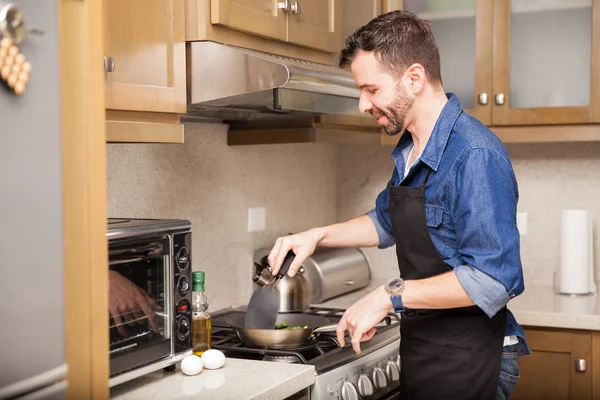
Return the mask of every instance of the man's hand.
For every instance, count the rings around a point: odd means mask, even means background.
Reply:
[[[337,325],[336,331],[338,341],[342,347],[345,346],[344,334],[347,329],[350,336],[353,349],[358,355],[360,352],[360,342],[370,340],[376,332],[375,326],[384,319],[392,307],[392,304],[389,296],[385,291],[382,285],[355,303],[349,308],[345,312]]]
[[[268,261],[271,268],[273,276],[277,275],[285,257],[290,249],[295,253],[295,257],[288,271],[288,276],[293,277],[306,259],[314,252],[317,244],[322,236],[317,229],[312,229],[301,233],[278,238],[268,257]]]
[[[145,315],[148,319],[153,332],[158,330],[158,323],[155,311],[163,308],[158,305],[142,290],[132,282],[115,271],[109,270],[109,311],[120,334],[125,337],[130,336],[124,326],[124,323],[133,324],[135,320],[139,320]],[[141,320],[137,323],[143,323]]]

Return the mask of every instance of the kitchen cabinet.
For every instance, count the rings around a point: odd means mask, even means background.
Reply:
[[[418,13],[420,17],[429,20],[440,49],[442,76],[445,89],[456,93],[467,111],[489,126],[548,125],[600,122],[600,0],[576,0],[572,1],[554,0],[459,0],[448,2],[404,0],[404,9]]]
[[[186,112],[185,18],[185,0],[106,0],[104,4],[105,26],[104,30],[105,44],[104,62],[105,72],[105,106],[108,111],[106,132],[108,141],[144,141],[181,142],[183,138],[183,127],[179,122],[179,114]],[[132,112],[128,117],[126,111]],[[114,110],[121,111],[113,114]]]
[[[212,23],[245,32],[316,49],[331,53],[338,51],[341,34],[341,0],[284,0],[280,1],[264,0],[211,0],[211,10],[210,17]]]
[[[600,392],[598,372],[594,370],[600,368],[598,364],[598,349],[600,333],[557,329],[529,328],[524,331],[533,354],[518,359],[520,370],[520,378],[511,399],[517,400],[536,399],[568,399],[589,400],[599,398]],[[585,368],[582,367],[581,359],[585,361]]]

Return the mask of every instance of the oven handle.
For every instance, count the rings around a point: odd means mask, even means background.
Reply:
[[[109,250],[109,265],[121,264],[123,263],[136,262],[158,257],[163,253],[163,245],[159,243],[150,243],[150,244],[142,246],[123,249],[119,249]]]

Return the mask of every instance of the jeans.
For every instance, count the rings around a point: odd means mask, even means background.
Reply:
[[[517,362],[518,354],[518,348],[519,344],[504,347],[501,360],[500,373],[496,397],[496,400],[506,400],[510,398],[520,376],[519,366]]]

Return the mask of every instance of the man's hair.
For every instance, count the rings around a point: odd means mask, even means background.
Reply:
[[[428,22],[418,18],[416,14],[405,11],[393,11],[374,18],[366,25],[360,28],[346,39],[346,46],[341,52],[338,65],[342,68],[350,64],[359,50],[368,51],[373,51],[384,69],[393,75],[398,76],[405,72],[410,65],[417,63],[423,66],[428,79],[433,85],[442,83],[440,68],[440,61],[439,50]]]

